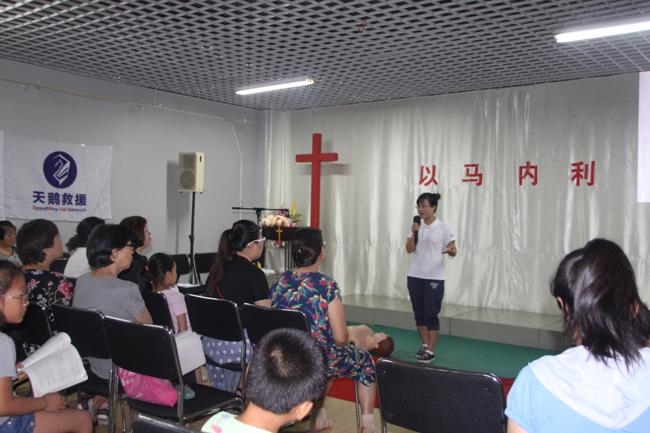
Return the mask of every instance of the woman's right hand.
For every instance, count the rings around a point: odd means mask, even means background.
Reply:
[[[59,413],[66,408],[66,402],[63,396],[57,393],[51,393],[43,396],[45,400],[46,404],[45,411]]]

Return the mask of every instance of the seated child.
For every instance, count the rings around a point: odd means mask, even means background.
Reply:
[[[140,285],[140,290],[143,292],[153,291],[161,293],[165,296],[168,304],[174,328],[175,333],[191,330],[184,298],[184,294],[180,293],[176,285],[177,279],[176,265],[174,259],[169,255],[162,253],[156,253],[149,258],[149,262],[141,269],[139,277]]]
[[[0,331],[0,433],[92,433],[92,423],[90,414],[86,411],[66,408],[66,403],[64,397],[56,393],[50,393],[38,398],[28,397],[19,397],[13,394],[12,381],[17,375],[15,361],[15,347],[12,339]],[[0,261],[0,324],[22,322],[27,306],[27,299],[25,278],[22,273],[14,264],[7,261]]]
[[[202,427],[203,432],[216,433],[240,432],[259,433],[276,433],[282,426],[301,420],[310,413],[315,401],[319,400],[325,389],[325,369],[324,356],[316,340],[306,333],[298,330],[283,328],[268,333],[255,348],[248,372],[245,388],[245,393],[248,403],[243,413],[237,416],[226,412],[220,412],[209,419]]]
[[[149,258],[149,262],[140,271],[139,277],[140,285],[140,291],[145,292],[152,291],[162,293],[165,297],[167,301],[174,328],[174,333],[186,331],[191,329],[184,297],[176,285],[178,278],[174,259],[169,255],[162,253],[156,253]],[[184,393],[185,399],[190,399],[194,397],[194,391],[186,384]],[[201,383],[201,377],[200,370],[195,370],[195,379],[197,383]]]

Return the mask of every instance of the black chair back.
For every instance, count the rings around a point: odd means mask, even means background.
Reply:
[[[217,252],[210,252],[208,253],[196,253],[194,256],[195,264],[197,272],[200,274],[209,272],[215,260]]]
[[[185,422],[202,417],[226,408],[236,408],[241,409],[242,401],[236,394],[199,384],[192,384],[192,388],[195,392],[195,397],[185,401],[182,394],[183,380],[174,337],[171,329],[163,326],[141,324],[106,316],[104,323],[106,336],[114,365],[138,374],[169,380],[180,385],[177,389],[178,400],[174,407],[170,407],[145,402],[131,398],[127,399],[129,406],[139,412],[147,413],[157,417],[177,420]],[[117,397],[116,387],[112,387],[111,394],[112,401],[116,401]],[[115,370],[112,377],[116,377]]]
[[[57,272],[63,274],[67,263],[68,258],[58,258],[53,261],[50,265],[50,271]]]
[[[194,295],[186,295],[185,298],[189,319],[193,330],[201,335],[217,339],[231,341],[243,341],[244,339],[241,322],[238,309],[234,302],[227,300]]]
[[[143,292],[142,296],[146,306],[152,318],[154,324],[169,327],[173,332],[174,328],[173,323],[167,300],[162,293],[155,292]]]
[[[135,433],[199,433],[199,431],[193,429],[185,426],[145,416],[139,413],[132,424],[132,432]]]
[[[18,324],[6,324],[6,331],[16,342],[30,344],[39,346],[46,342],[53,334],[51,328],[47,312],[45,308],[34,302],[29,302],[22,322]]]
[[[82,357],[91,357],[107,359],[110,357],[103,324],[104,315],[100,311],[81,309],[58,304],[54,304],[49,307],[54,319],[53,328],[58,332],[65,332],[70,336],[71,342]]]
[[[241,309],[242,323],[252,344],[257,344],[262,338],[267,333],[273,330],[283,328],[293,328],[309,332],[309,325],[306,317],[302,311],[286,309],[278,309],[249,304],[242,304]]]
[[[228,300],[212,298],[194,295],[187,295],[185,298],[189,319],[193,330],[199,334],[208,337],[221,340],[241,342],[240,357],[240,362],[219,363],[207,356],[206,357],[207,363],[230,370],[242,372],[245,371],[246,361],[246,344],[238,309],[235,303]],[[240,384],[240,388],[243,388],[244,378],[241,377]]]
[[[188,255],[184,254],[176,254],[171,256],[173,258],[176,265],[176,272],[179,277],[183,275],[189,274],[190,270],[190,265]]]
[[[178,361],[175,342],[172,328],[155,325],[141,324],[107,316],[103,321],[110,353],[114,364],[120,367],[133,372],[175,381],[182,380],[179,376],[180,368]]]
[[[496,376],[490,374],[452,370],[391,359],[381,359],[376,367],[383,431],[386,432],[386,423],[394,424],[401,427],[420,432],[451,433],[505,433],[504,399],[501,382]]]

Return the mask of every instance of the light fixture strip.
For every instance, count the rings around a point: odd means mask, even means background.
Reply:
[[[650,30],[650,19],[643,21],[632,22],[617,24],[612,24],[612,23],[598,27],[591,27],[593,28],[565,32],[556,34],[554,37],[557,43],[564,43],[611,36],[638,32]]]
[[[236,91],[236,95],[247,95],[285,89],[305,86],[313,84],[314,82],[311,78],[303,77],[266,83],[240,89]]]

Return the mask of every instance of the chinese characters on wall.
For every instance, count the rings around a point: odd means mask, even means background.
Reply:
[[[583,161],[570,163],[567,179],[577,187],[583,186],[592,187],[595,183],[596,162],[592,160],[587,162]],[[539,179],[538,175],[539,171],[539,166],[528,161],[524,164],[517,167],[517,179],[519,187],[528,184],[532,186],[537,186]],[[464,183],[468,183],[478,187],[484,185],[484,176],[479,163],[469,163],[464,165],[464,176],[459,179]],[[438,185],[437,168],[436,164],[420,164],[419,185],[425,186],[434,185]]]

